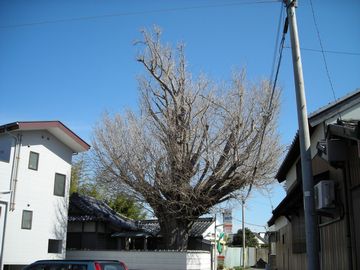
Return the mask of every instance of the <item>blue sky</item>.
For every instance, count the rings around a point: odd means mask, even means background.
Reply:
[[[195,74],[202,72],[219,81],[228,80],[233,69],[246,67],[249,80],[268,78],[271,71],[281,2],[258,3],[254,0],[184,0],[180,1],[158,0],[149,1],[143,0],[113,0],[103,1],[95,0],[77,1],[5,0],[0,2],[0,89],[1,93],[0,124],[24,120],[60,120],[86,140],[90,141],[92,128],[105,110],[112,112],[120,112],[127,108],[137,108],[137,86],[136,77],[143,72],[142,67],[135,60],[137,49],[132,43],[140,37],[139,30],[157,25],[164,30],[163,40],[173,44],[181,41],[186,44],[186,54],[191,71]],[[327,1],[313,0],[314,9],[324,49],[343,53],[325,53],[336,96],[340,97],[360,87],[360,2],[355,0],[343,2],[332,0]],[[303,50],[302,55],[308,109],[309,113],[334,100],[321,53]],[[285,48],[278,84],[283,88],[281,116],[279,126],[282,143],[286,145],[290,143],[297,129],[297,121],[291,55],[290,49]],[[316,50],[320,49],[309,0],[300,1],[297,13],[301,47]],[[269,197],[255,193],[247,203],[246,222],[263,226],[272,214]],[[271,194],[271,202],[275,207],[285,194],[282,186],[274,184]],[[239,227],[241,207],[234,205],[234,229]],[[255,230],[264,231],[260,226],[248,226]],[[289,47],[289,35],[285,44]]]

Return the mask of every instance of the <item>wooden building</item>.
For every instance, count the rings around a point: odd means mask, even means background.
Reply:
[[[313,170],[315,202],[316,207],[320,264],[322,270],[360,269],[360,157],[360,88],[358,90],[329,105],[320,109],[309,116],[309,122],[311,138],[311,153]],[[280,270],[287,269],[306,269],[306,247],[301,168],[299,142],[299,137],[297,133],[289,150],[276,175],[278,181],[285,184],[287,192],[286,196],[273,212],[273,216],[268,223],[270,227],[270,256],[269,260],[271,268]]]
[[[142,220],[136,221],[117,213],[105,203],[92,197],[73,193],[70,198],[67,237],[67,250],[157,250],[165,248],[160,230],[159,223],[155,220]],[[189,233],[188,250],[204,250],[211,251],[212,247],[210,240],[211,236],[215,229],[214,218],[198,218],[194,223]]]

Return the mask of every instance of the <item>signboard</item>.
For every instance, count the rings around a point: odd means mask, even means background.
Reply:
[[[217,269],[222,269],[224,268],[224,264],[225,256],[218,255],[217,258]]]
[[[223,213],[223,231],[227,234],[231,234],[232,232],[232,211],[230,210],[225,210]]]

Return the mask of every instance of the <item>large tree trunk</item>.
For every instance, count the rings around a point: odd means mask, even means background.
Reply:
[[[188,241],[190,228],[192,224],[188,221],[181,220],[177,217],[163,215],[158,219],[160,226],[161,230],[161,234],[164,240],[165,248],[169,250],[187,250]]]

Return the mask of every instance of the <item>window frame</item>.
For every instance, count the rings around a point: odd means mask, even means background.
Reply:
[[[53,195],[61,197],[65,197],[66,189],[66,175],[64,174],[59,173],[55,173],[54,182],[54,186]],[[56,177],[57,175],[65,177],[64,178],[63,193],[64,194],[57,194],[56,191],[56,181],[57,177]]]
[[[48,253],[51,254],[62,254],[63,252],[63,240],[61,239],[48,239]],[[52,250],[50,250],[50,241],[54,241],[53,244],[56,244],[58,249],[57,250],[56,252]],[[51,247],[53,247],[52,245]]]
[[[33,212],[34,211],[28,210],[23,210],[22,213],[21,225],[21,229],[31,230],[32,228]],[[30,213],[30,225],[29,227],[25,226],[24,225],[24,214],[26,213]]]
[[[36,171],[38,170],[39,164],[39,153],[32,151],[30,151],[29,156],[28,169],[30,169]],[[31,155],[34,154],[37,156],[36,161],[36,168],[34,168],[30,167]]]

